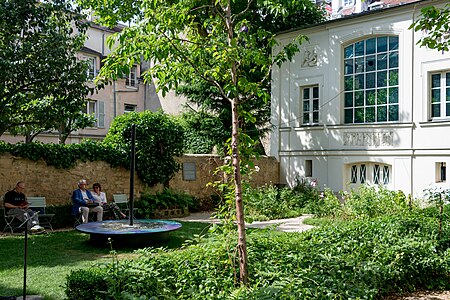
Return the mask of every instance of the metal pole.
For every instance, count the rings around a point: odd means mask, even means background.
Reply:
[[[27,242],[28,228],[25,228],[24,245],[24,266],[23,285],[23,300],[27,299],[26,298],[26,287],[27,269]]]
[[[136,129],[136,125],[132,123],[131,134],[131,149],[130,170],[130,212],[129,216],[130,220],[130,226],[134,225],[133,224],[134,204],[134,180],[135,160],[135,143]]]

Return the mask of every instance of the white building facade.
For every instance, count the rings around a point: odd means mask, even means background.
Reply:
[[[284,45],[300,34],[308,36],[310,40],[301,46],[301,50],[292,60],[273,70],[272,77],[272,123],[275,127],[271,137],[271,155],[280,160],[281,183],[294,184],[296,176],[317,179],[321,187],[328,187],[335,191],[355,189],[362,184],[382,184],[391,189],[400,190],[415,197],[431,186],[450,187],[447,177],[447,166],[450,162],[450,54],[419,47],[417,42],[423,34],[409,29],[413,21],[419,18],[421,8],[430,5],[443,5],[449,1],[421,1],[404,5],[337,19],[309,28],[282,33],[277,38]]]

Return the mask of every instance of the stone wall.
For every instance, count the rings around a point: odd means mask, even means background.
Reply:
[[[70,203],[70,196],[72,191],[77,188],[77,182],[81,179],[86,179],[91,187],[94,182],[99,182],[107,194],[108,200],[112,200],[112,194],[124,193],[129,195],[129,170],[122,168],[111,168],[109,164],[104,162],[79,162],[76,167],[69,169],[59,169],[46,165],[44,160],[33,161],[8,154],[0,154],[0,195],[14,188],[17,181],[24,181],[26,185],[26,196],[45,196],[48,204],[60,205]],[[188,181],[183,179],[183,171],[178,172],[169,183],[169,187],[178,191],[184,191],[198,198],[209,198],[216,191],[211,187],[207,187],[208,183],[217,180],[221,180],[221,177],[215,176],[214,171],[217,166],[221,164],[221,160],[218,156],[206,155],[185,155],[179,159],[180,163],[186,162],[195,164],[195,180]],[[275,184],[279,182],[279,166],[275,158],[263,157],[255,163],[261,169],[253,175],[254,185],[262,185],[266,183],[271,183]],[[158,185],[149,189],[135,174],[135,196],[139,197],[144,190],[149,190],[153,192],[161,191],[164,186]]]

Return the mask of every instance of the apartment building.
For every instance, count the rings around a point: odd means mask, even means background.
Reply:
[[[86,112],[95,116],[96,120],[94,126],[72,132],[65,143],[77,143],[86,138],[97,140],[103,139],[107,133],[113,119],[117,116],[134,111],[138,112],[146,110],[156,111],[160,109],[170,114],[177,114],[182,110],[182,106],[185,101],[184,98],[177,96],[172,92],[164,97],[157,93],[155,85],[151,83],[144,83],[140,75],[148,69],[149,63],[144,61],[132,67],[131,71],[125,78],[121,78],[105,86],[95,94],[89,95],[86,107],[84,108]],[[104,27],[94,23],[91,23],[87,31],[87,39],[84,46],[79,53],[79,58],[88,61],[90,66],[89,71],[89,77],[93,80],[102,66],[102,60],[112,52],[107,45],[107,41],[108,37],[124,28],[124,25],[119,25],[113,28]],[[58,139],[58,132],[43,132],[34,139],[40,141],[47,143],[57,143]],[[15,136],[5,133],[0,139],[12,143],[24,141],[24,137],[20,136]]]

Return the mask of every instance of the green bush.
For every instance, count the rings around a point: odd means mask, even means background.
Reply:
[[[35,161],[42,159],[49,165],[59,168],[69,169],[75,166],[77,160],[86,161],[105,161],[114,167],[121,166],[129,168],[129,160],[123,159],[127,156],[108,145],[107,145],[89,140],[84,140],[78,144],[44,144],[40,142],[11,144],[0,141],[0,153],[10,153],[15,156],[21,157]]]
[[[410,209],[405,195],[401,192],[392,191],[383,186],[375,186],[363,185],[356,191],[352,191],[344,195],[344,204],[342,208],[341,215],[345,217],[356,218],[370,218],[378,216],[387,215],[398,214]]]
[[[184,153],[204,154],[208,154],[213,151],[214,145],[221,149],[225,140],[229,137],[229,131],[224,129],[224,125],[217,117],[203,111],[192,112],[186,112],[177,118],[178,121],[183,128],[184,134]]]
[[[195,210],[198,205],[198,200],[186,193],[176,191],[166,188],[161,192],[153,194],[146,192],[142,193],[140,200],[136,202],[136,207],[140,216],[144,218],[149,218],[153,217],[155,209],[160,209],[187,208]]]
[[[341,207],[341,203],[337,196],[329,189],[325,189],[325,192],[320,193],[319,197],[313,198],[307,204],[305,208],[305,212],[306,211],[313,214],[318,217],[330,216],[334,216],[338,214]]]
[[[106,294],[108,289],[107,285],[106,274],[102,269],[96,268],[92,268],[85,270],[79,270],[73,271],[66,277],[67,281],[65,287],[65,292],[68,300],[84,300],[105,299]]]
[[[245,204],[244,206],[246,217],[249,221],[256,220],[262,221],[266,220],[286,218],[294,217],[302,215],[308,203],[317,203],[319,199],[319,193],[315,187],[308,181],[304,180],[298,180],[296,185],[292,188],[286,187],[280,188],[270,185],[266,185],[255,188],[248,188],[244,194]]]
[[[134,123],[136,126],[136,170],[141,180],[149,185],[166,182],[170,180],[180,167],[175,157],[183,154],[183,130],[172,118],[162,112],[156,112],[145,111],[140,113],[135,112],[122,115],[115,118],[102,144],[118,150],[127,161],[130,162],[131,136],[131,128]]]

